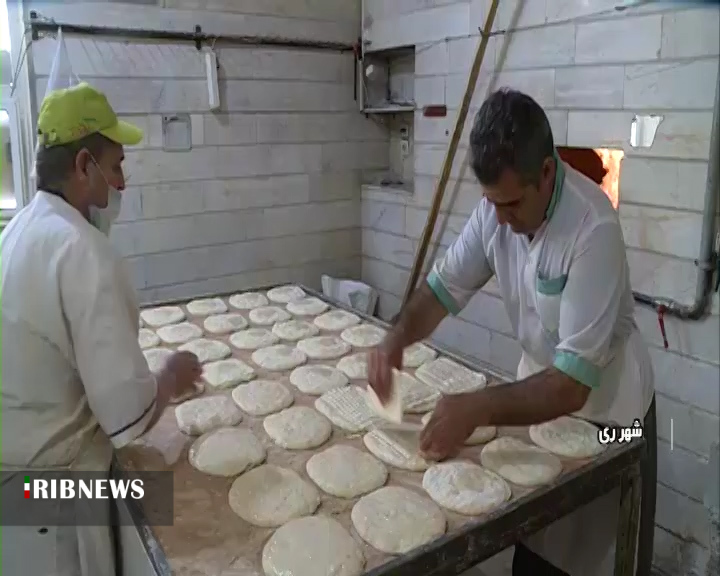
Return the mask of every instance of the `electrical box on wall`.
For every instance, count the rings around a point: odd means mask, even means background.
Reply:
[[[179,114],[175,115],[163,115],[162,120],[163,149],[167,151],[189,151],[192,147],[192,139],[191,118],[189,114]]]

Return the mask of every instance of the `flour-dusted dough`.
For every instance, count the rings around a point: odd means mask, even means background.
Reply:
[[[252,361],[259,366],[270,371],[283,371],[292,369],[307,362],[307,355],[299,349],[283,344],[279,344],[256,350],[252,355]]]
[[[430,465],[419,453],[419,436],[407,434],[395,433],[389,430],[374,429],[363,436],[363,443],[370,452],[383,462],[397,468],[418,472],[425,471]]]
[[[178,324],[169,325],[158,328],[157,334],[164,343],[171,344],[182,344],[201,337],[203,333],[201,328],[194,324],[187,322],[183,322]]]
[[[210,333],[221,335],[243,330],[248,327],[248,322],[241,314],[235,313],[228,313],[209,316],[205,319],[203,325],[205,330]]]
[[[291,319],[291,315],[286,311],[276,306],[265,306],[250,310],[248,316],[251,322],[256,325],[263,326],[271,326],[278,322],[284,322]]]
[[[230,397],[225,395],[214,395],[190,400],[178,406],[174,411],[179,429],[189,435],[201,435],[221,427],[234,426],[242,420],[242,414]]]
[[[292,405],[294,398],[290,391],[283,385],[279,382],[271,380],[257,380],[247,384],[241,385],[234,389],[232,393],[232,398],[243,411],[253,416],[263,416],[277,412]]]
[[[453,461],[433,465],[425,472],[422,482],[422,486],[428,494],[436,503],[445,508],[464,515],[473,516],[487,513],[497,508],[509,499],[511,495],[511,490],[507,483],[498,475],[473,463],[465,461]]]
[[[328,359],[335,359],[340,357],[350,351],[350,345],[335,336],[317,336],[301,340],[297,344],[297,348],[305,353],[309,358],[321,360]]]
[[[302,450],[315,448],[325,443],[330,437],[332,433],[332,427],[328,419],[312,408],[303,406],[293,406],[278,413],[267,416],[263,422],[263,426],[267,434],[277,445],[290,450]]]
[[[269,301],[263,294],[255,292],[249,292],[245,293],[241,293],[233,295],[229,299],[229,304],[234,308],[242,310],[249,310],[268,305]]]
[[[440,393],[405,372],[393,368],[394,385],[398,387],[399,395],[403,412],[408,413],[421,413],[425,412],[425,407],[437,402],[441,396]]]
[[[309,516],[292,520],[277,530],[268,541],[263,549],[262,562],[263,570],[266,576],[360,576],[364,570],[365,560],[361,549],[345,528],[334,519],[324,516]]]
[[[195,382],[194,386],[178,394],[171,395],[168,401],[169,405],[175,405],[183,403],[189,400],[197,397],[203,394],[205,390],[205,386],[199,382]]]
[[[487,387],[486,377],[465,367],[450,359],[441,357],[425,363],[416,370],[415,377],[429,386],[444,394],[451,395],[478,390]]]
[[[357,386],[347,386],[328,391],[318,398],[314,404],[316,409],[328,418],[332,423],[346,431],[353,433],[364,431],[372,424],[378,420],[378,416],[374,412],[368,403],[364,389]]]
[[[356,503],[351,512],[351,520],[360,537],[377,550],[390,554],[403,554],[438,538],[445,533],[447,522],[442,510],[429,498],[407,488],[392,486],[386,486],[364,496]]]
[[[306,366],[301,366],[293,370],[289,378],[290,382],[302,392],[311,395],[321,395],[328,391],[336,388],[340,388],[349,384],[349,380],[345,374],[336,368],[324,365],[310,365]]]
[[[427,362],[437,358],[437,352],[423,343],[418,342],[406,348],[403,353],[403,368],[416,368]]]
[[[314,316],[324,312],[330,307],[327,303],[315,297],[307,297],[302,299],[289,302],[286,307],[287,311],[297,316]]]
[[[157,347],[144,350],[142,351],[148,363],[148,367],[153,374],[157,374],[164,368],[167,361],[174,353],[172,349],[161,347]]]
[[[273,326],[272,332],[280,338],[280,339],[290,341],[296,341],[317,335],[319,333],[319,329],[314,325],[302,320],[291,320],[277,323]]]
[[[358,325],[346,329],[341,332],[341,338],[349,344],[355,347],[373,347],[379,345],[383,340],[387,332],[385,329],[369,324]]]
[[[252,328],[232,334],[229,339],[231,344],[235,347],[242,350],[254,350],[271,346],[280,342],[279,337],[268,330],[263,328]]]
[[[145,328],[140,328],[138,336],[138,342],[142,350],[158,346],[161,341],[159,337],[152,330]]]
[[[321,329],[331,331],[340,331],[360,323],[361,319],[357,315],[344,310],[336,309],[323,314],[314,319],[314,324]]]
[[[480,461],[483,466],[496,473],[512,483],[525,487],[533,487],[549,483],[561,474],[563,468],[560,460],[554,455],[542,449],[512,437],[499,437],[485,446],[481,452]]]
[[[252,525],[268,528],[280,526],[293,519],[313,514],[320,504],[320,493],[312,484],[304,480],[293,470],[266,464],[246,472],[234,481],[229,492],[229,504],[234,513]]]
[[[160,327],[181,322],[186,318],[185,314],[179,306],[163,306],[141,311],[140,316],[143,322],[152,327]]]
[[[306,462],[306,470],[308,475],[324,492],[337,497],[350,499],[370,492],[384,485],[388,476],[387,468],[379,461],[371,455],[351,446],[337,444],[313,456]]]
[[[361,352],[346,356],[340,359],[337,364],[337,368],[346,374],[351,379],[365,380],[368,378],[367,361],[367,352]]]
[[[203,378],[209,385],[216,389],[220,389],[232,387],[244,382],[252,380],[256,375],[253,368],[241,360],[231,358],[208,363],[203,368]]]
[[[207,316],[215,314],[221,314],[227,312],[227,306],[221,298],[205,298],[201,299],[197,299],[190,302],[186,306],[188,313],[194,316]]]
[[[563,416],[554,420],[530,427],[529,434],[532,441],[541,448],[560,456],[568,458],[588,458],[596,456],[605,450],[606,446],[599,442],[598,433],[598,428],[589,422],[568,416]]]
[[[305,298],[307,295],[304,290],[297,286],[291,285],[286,285],[271,289],[267,292],[267,296],[270,301],[283,304],[287,304],[287,303]]]
[[[490,426],[486,427],[477,427],[467,439],[464,444],[468,446],[476,445],[488,442],[496,437],[497,430],[495,426]],[[428,413],[423,416],[421,420],[423,427],[427,425],[432,417],[432,413]]]
[[[200,363],[212,362],[226,358],[231,355],[231,350],[229,346],[223,342],[209,339],[199,338],[186,343],[180,346],[177,350],[184,351],[193,353],[197,356]]]
[[[238,475],[260,464],[265,460],[266,452],[259,440],[250,430],[233,427],[226,427],[217,429],[201,436],[191,445],[188,455],[188,460],[193,467],[202,472],[211,475],[229,477]]]

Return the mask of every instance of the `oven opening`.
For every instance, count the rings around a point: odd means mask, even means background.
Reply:
[[[558,153],[562,160],[598,184],[609,198],[613,206],[617,211],[619,199],[619,187],[620,167],[625,152],[621,150],[602,148],[597,149],[568,147],[557,146]]]

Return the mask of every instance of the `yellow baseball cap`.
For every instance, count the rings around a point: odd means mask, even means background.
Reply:
[[[66,89],[59,89],[48,94],[42,102],[37,124],[39,140],[46,147],[69,144],[95,133],[99,133],[116,143],[130,146],[139,144],[143,138],[143,132],[140,128],[118,119],[104,94],[84,82]]]

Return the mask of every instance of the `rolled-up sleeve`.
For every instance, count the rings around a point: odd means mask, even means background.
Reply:
[[[71,333],[76,365],[85,390],[90,408],[116,448],[121,448],[142,434],[152,419],[156,405],[157,383],[139,346],[133,299],[126,292],[131,289],[120,260],[112,254],[104,254],[91,245],[83,245],[79,240],[66,251],[61,267],[60,288],[64,311]]]
[[[474,294],[488,282],[493,275],[493,271],[488,262],[483,241],[483,233],[481,215],[481,208],[477,208],[465,225],[461,233],[448,249],[443,258],[436,262],[427,278],[427,283],[435,295],[451,315],[458,315],[468,303]]]
[[[610,351],[625,290],[628,282],[624,243],[620,227],[616,222],[599,224],[585,236],[569,268],[568,278],[561,297],[559,324],[559,343],[556,349],[553,366],[584,385],[594,389],[599,385],[603,368],[607,365],[610,359]]]

